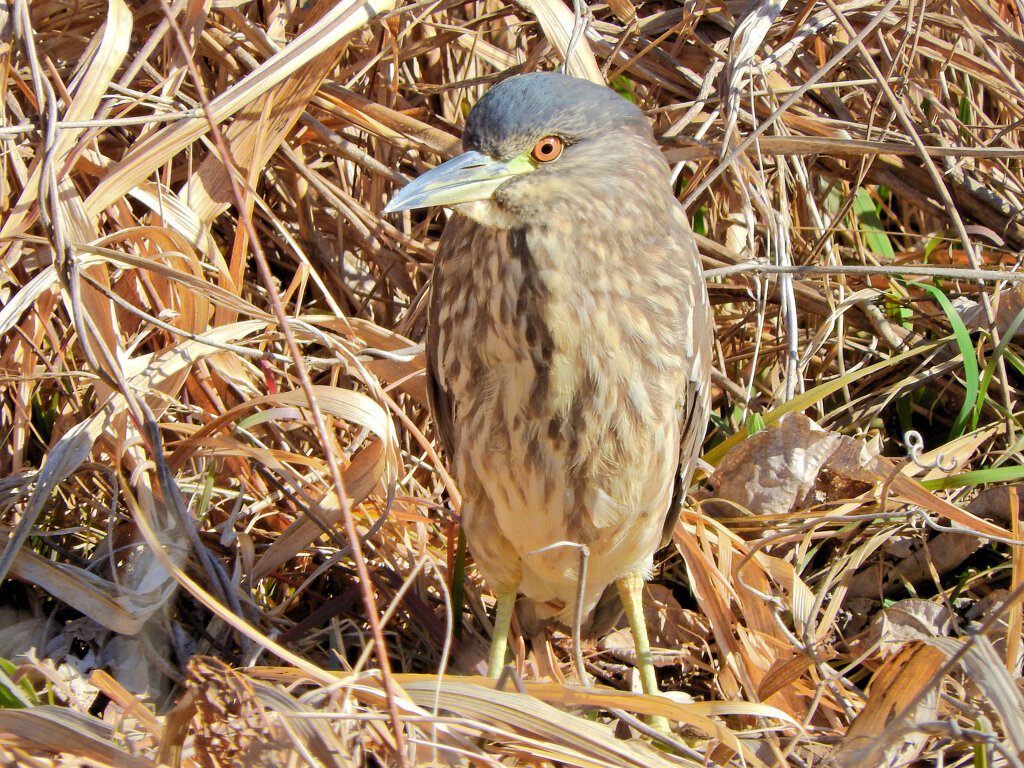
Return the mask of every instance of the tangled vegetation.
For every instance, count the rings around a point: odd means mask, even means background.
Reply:
[[[586,8],[586,30],[566,56],[577,17],[561,0],[366,1],[15,0],[0,10],[5,119],[0,127],[0,377],[1,576],[0,763],[22,766],[443,765],[1022,765],[1024,704],[1020,690],[1024,561],[1020,520],[1022,327],[1024,47],[1020,5],[1000,0],[735,3],[613,0]],[[628,630],[584,646],[589,686],[576,679],[566,634],[515,643],[515,679],[497,685],[482,677],[494,598],[460,548],[457,490],[434,444],[423,375],[424,298],[444,211],[382,216],[382,205],[405,180],[455,154],[468,106],[509,73],[566,66],[569,73],[608,83],[650,115],[698,234],[717,322],[715,392],[702,470],[647,592],[663,698],[635,694]],[[678,733],[656,749],[635,718],[662,713]]]

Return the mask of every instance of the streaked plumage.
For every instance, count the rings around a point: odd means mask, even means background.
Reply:
[[[576,601],[578,553],[567,546],[536,554],[559,540],[587,544],[591,551],[583,610],[590,612],[607,586],[629,573],[649,574],[668,517],[675,519],[707,422],[712,322],[694,237],[671,189],[669,171],[642,112],[609,88],[549,73],[517,76],[494,87],[469,113],[463,147],[494,161],[519,169],[537,141],[551,135],[565,142],[559,158],[506,177],[491,172],[486,198],[457,204],[442,237],[433,274],[427,346],[434,416],[463,495],[463,525],[478,568],[500,594],[517,591],[539,605],[539,611],[569,624]],[[423,188],[441,189],[442,183],[421,179]],[[454,197],[444,186],[446,203]]]

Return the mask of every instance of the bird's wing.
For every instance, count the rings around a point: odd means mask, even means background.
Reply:
[[[443,291],[445,255],[448,230],[457,227],[457,217],[453,217],[446,228],[438,248],[431,277],[426,344],[426,387],[430,408],[436,427],[441,446],[447,452],[450,461],[455,447],[454,410],[454,400],[451,392],[445,385],[440,363],[442,333],[440,327],[440,311],[442,304],[441,295]]]
[[[690,374],[680,397],[678,412],[680,429],[679,465],[672,501],[669,507],[663,529],[662,546],[668,543],[684,501],[706,432],[710,413],[710,375],[712,367],[712,345],[714,321],[699,265],[700,257],[689,225],[684,223],[685,233],[676,240],[682,247],[682,258],[690,260],[694,265],[695,282],[688,286],[691,295],[684,304],[689,311],[688,321],[689,331],[694,345],[688,368]]]

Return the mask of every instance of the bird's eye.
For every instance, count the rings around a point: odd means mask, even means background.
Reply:
[[[538,141],[535,145],[531,153],[532,158],[538,162],[547,163],[557,159],[560,155],[564,146],[563,140],[556,136],[546,136]]]

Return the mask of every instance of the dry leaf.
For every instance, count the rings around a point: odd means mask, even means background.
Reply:
[[[885,481],[876,461],[879,449],[877,444],[821,429],[803,414],[793,413],[785,416],[776,424],[748,438],[725,454],[709,481],[715,491],[702,507],[713,514],[728,516],[733,508],[716,500],[733,502],[756,515],[781,515],[827,501],[854,496],[864,491],[869,483]]]

